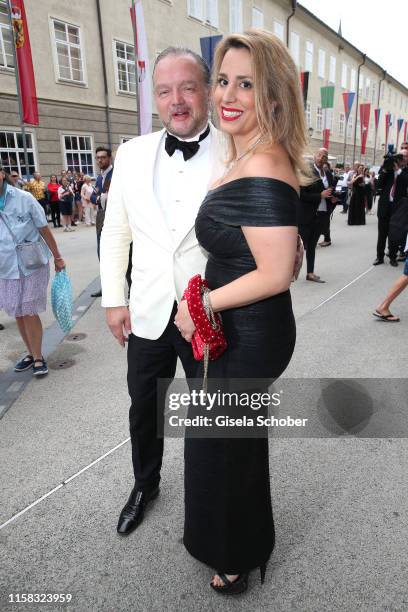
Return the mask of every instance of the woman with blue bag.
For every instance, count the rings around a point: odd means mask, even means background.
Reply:
[[[42,341],[43,331],[39,313],[46,310],[47,290],[49,279],[49,261],[53,255],[56,273],[62,270],[66,267],[55,240],[48,226],[43,208],[30,193],[16,189],[11,185],[9,177],[0,165],[0,309],[16,319],[20,334],[27,348],[28,354],[16,364],[14,370],[20,372],[32,368],[34,376],[41,376],[48,373],[47,365],[42,354]]]

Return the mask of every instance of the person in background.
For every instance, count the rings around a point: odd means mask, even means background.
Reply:
[[[349,178],[351,173],[351,169],[350,164],[345,164],[343,171],[339,175],[339,179],[336,186],[336,194],[342,207],[341,214],[346,214],[348,210],[348,186]]]
[[[318,244],[323,247],[331,246],[331,241],[330,224],[334,209],[338,201],[337,197],[334,196],[330,198],[330,203],[327,204],[327,217],[324,223],[325,230],[323,234],[324,236],[324,240]],[[326,175],[327,176],[331,177],[330,181],[330,185],[334,190],[338,182],[338,178],[335,173],[332,169],[330,164],[328,161],[323,165],[323,169]]]
[[[97,246],[97,250],[98,260],[100,257],[100,243],[101,235],[104,223],[108,194],[113,173],[112,156],[112,150],[103,146],[99,146],[96,150],[96,160],[100,169],[100,173],[97,178],[93,193],[91,197],[91,202],[97,206],[96,226]],[[90,295],[93,297],[102,297],[102,289]]]
[[[352,193],[348,213],[348,225],[364,225],[366,222],[365,216],[366,204],[366,195],[364,179],[364,166],[359,164],[357,171],[354,175],[351,182],[352,186]]]
[[[300,187],[300,199],[298,203],[298,219],[299,233],[305,246],[307,267],[306,280],[319,283],[325,283],[314,271],[316,246],[320,235],[326,231],[327,227],[327,211],[331,204],[330,198],[332,197],[331,175],[324,172],[323,166],[327,161],[327,149],[321,148],[314,154],[314,163],[312,170],[315,179],[312,184]]]
[[[60,211],[62,218],[62,224],[64,227],[64,232],[75,231],[71,226],[72,221],[73,207],[74,195],[72,187],[70,186],[67,178],[66,177],[62,179],[62,183],[58,190],[58,195],[59,201]]]
[[[52,221],[55,228],[61,228],[60,209],[59,201],[58,192],[60,186],[58,183],[57,176],[54,174],[50,176],[50,181],[47,186],[48,198],[51,210]]]
[[[392,314],[389,309],[391,304],[408,285],[408,257],[406,257],[403,274],[398,278],[389,291],[383,302],[379,304],[373,313],[374,316],[386,322],[399,322],[400,318]],[[404,252],[408,254],[408,234],[407,237]]]
[[[46,189],[46,185],[41,176],[40,172],[33,172],[33,179],[25,184],[25,190],[30,192],[43,208],[46,215],[48,215],[48,203]]]
[[[47,289],[49,278],[49,262],[34,270],[27,270],[18,256],[15,242],[38,241],[41,235],[47,245],[46,249],[48,260],[53,256],[56,273],[65,268],[65,263],[60,253],[53,235],[48,226],[44,210],[38,202],[30,193],[17,189],[11,185],[9,178],[0,165],[0,309],[16,319],[19,332],[27,350],[27,355],[14,366],[15,372],[22,372],[31,368],[34,376],[42,376],[48,373],[48,367],[42,353],[42,341],[43,331],[39,313],[46,311]]]
[[[364,189],[366,201],[366,210],[367,214],[372,214],[373,199],[374,192],[373,191],[373,186],[369,169],[367,166],[364,170]]]
[[[82,187],[84,183],[84,175],[81,171],[74,173],[74,181],[73,185],[74,193],[74,215],[79,224],[80,223],[83,222],[84,216],[84,210],[82,205],[81,192]]]
[[[24,189],[25,185],[25,183],[23,179],[22,179],[17,171],[12,171],[10,175],[10,180],[12,185],[17,188],[20,189]]]
[[[93,193],[92,179],[89,175],[85,175],[81,190],[81,201],[85,216],[85,222],[87,226],[95,225],[96,222],[97,206],[91,202],[91,197]]]

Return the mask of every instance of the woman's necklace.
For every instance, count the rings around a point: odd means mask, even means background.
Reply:
[[[262,137],[260,137],[243,153],[234,160],[231,162],[230,169],[236,165],[240,160],[248,154],[259,145],[262,141]]]

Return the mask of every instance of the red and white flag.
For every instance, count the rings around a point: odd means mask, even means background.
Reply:
[[[361,141],[361,154],[366,154],[366,145],[368,134],[369,123],[370,115],[371,103],[367,103],[365,104],[360,104],[360,119]]]
[[[135,48],[137,59],[136,73],[137,83],[137,94],[139,97],[140,121],[140,135],[147,134],[152,131],[152,90],[148,50],[143,11],[142,0],[134,0],[130,9],[135,41]]]
[[[12,0],[11,5],[11,12],[19,76],[19,79],[23,112],[23,122],[28,124],[39,125],[37,98],[34,74],[31,51],[28,28],[24,4],[24,0]]]

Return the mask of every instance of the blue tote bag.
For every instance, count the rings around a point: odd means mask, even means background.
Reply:
[[[73,325],[72,316],[72,307],[73,303],[72,292],[72,286],[69,277],[64,269],[56,274],[52,283],[51,292],[51,300],[53,313],[61,328],[65,332],[69,332]]]

